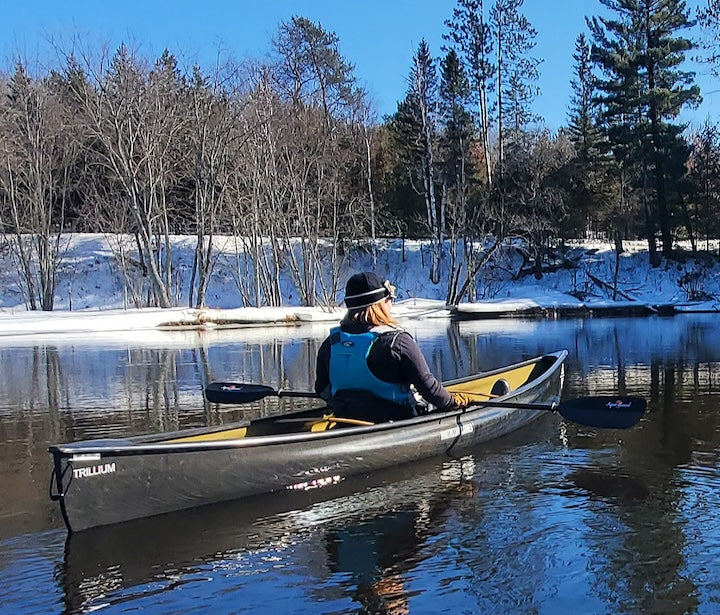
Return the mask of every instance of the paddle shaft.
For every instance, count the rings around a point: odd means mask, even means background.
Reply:
[[[313,392],[305,391],[307,392],[279,389],[278,389],[275,396],[279,397],[302,398],[320,398],[320,395]]]
[[[624,429],[631,427],[637,423],[645,412],[647,404],[644,399],[636,397],[595,396],[571,399],[563,402],[556,398],[549,404],[523,403],[510,400],[506,401],[480,400],[471,404],[469,408],[474,406],[487,407],[500,407],[529,410],[552,411],[557,412],[568,421],[591,427]]]
[[[512,401],[502,402],[490,400],[479,400],[477,401],[473,401],[469,407],[477,406],[488,407],[510,407],[518,409],[549,411],[557,411],[561,405],[559,402],[554,401],[549,404],[521,403]]]

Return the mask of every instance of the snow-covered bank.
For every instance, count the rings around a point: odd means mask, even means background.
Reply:
[[[343,309],[285,307],[281,308],[266,307],[259,308],[210,309],[180,308],[159,309],[161,308],[62,311],[45,312],[29,311],[9,313],[0,313],[0,337],[37,334],[126,331],[138,331],[152,329],[200,328],[205,329],[267,325],[295,325],[303,323],[338,323],[344,313]],[[428,300],[406,300],[397,304],[396,316],[400,319],[435,317],[447,317],[451,314],[443,302]]]
[[[624,315],[631,316],[658,314],[669,315],[680,313],[711,313],[720,312],[720,299],[712,299],[701,301],[691,301],[684,303],[667,302],[655,300],[643,301],[622,299],[616,300],[593,298],[582,301],[569,294],[547,291],[542,296],[513,299],[493,299],[471,303],[461,303],[451,308],[451,315],[463,318],[490,318],[508,316],[554,316]]]
[[[226,238],[207,295],[208,308],[127,309],[128,294],[107,237],[98,235],[69,235],[58,276],[54,312],[32,312],[27,310],[15,265],[7,249],[0,254],[0,335],[96,331],[140,330],[185,327],[208,328],[315,322],[336,323],[345,311],[341,307],[307,308],[298,305],[298,295],[289,275],[282,278],[284,307],[245,308],[237,283],[236,256],[232,243]],[[559,268],[537,280],[530,275],[515,280],[519,262],[510,258],[485,273],[476,286],[481,299],[472,303],[463,303],[452,309],[468,317],[486,318],[504,315],[599,312],[603,310],[626,310],[631,314],[644,307],[650,312],[669,307],[674,311],[720,311],[720,263],[717,257],[719,244],[715,240],[701,257],[694,258],[689,255],[681,262],[669,261],[656,268],[649,267],[645,242],[625,242],[614,301],[612,297],[615,262],[615,254],[610,245],[599,242],[574,243],[566,257],[577,264],[572,268]],[[443,300],[447,290],[446,279],[435,285],[428,280],[428,257],[423,242],[383,241],[374,266],[369,253],[361,250],[347,256],[335,301],[341,303],[343,279],[356,271],[373,269],[396,284],[399,299],[394,310],[399,319],[451,316]],[[173,244],[175,270],[188,276],[193,256],[193,237],[177,237]],[[175,300],[178,306],[187,303],[187,281],[180,280]]]
[[[292,324],[300,321],[296,308],[264,308],[212,309],[172,308],[167,309],[151,308],[125,310],[121,309],[41,312],[19,312],[11,314],[0,314],[0,336],[11,336],[40,333],[48,334],[66,332],[70,333],[124,331],[138,331],[150,329],[177,328],[214,328],[226,326],[246,326],[262,324]],[[340,320],[336,315],[315,308],[305,320],[316,322],[322,321],[324,315],[327,320]]]

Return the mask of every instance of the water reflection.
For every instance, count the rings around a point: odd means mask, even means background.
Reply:
[[[471,498],[474,492],[472,481],[474,466],[471,456],[456,460],[427,462],[349,479],[331,489],[251,498],[243,502],[228,503],[72,534],[66,544],[64,561],[55,568],[55,579],[63,589],[64,612],[69,614],[116,606],[162,588],[162,592],[186,583],[211,568],[228,578],[241,571],[259,578],[266,562],[283,558],[294,559],[291,570],[275,569],[275,574],[293,576],[302,565],[302,584],[320,603],[353,602],[361,613],[407,613],[408,590],[403,582],[407,573],[424,557],[421,552],[429,537],[443,526],[439,518],[460,498]],[[244,611],[253,612],[252,599],[244,598]],[[334,587],[329,593],[320,588],[331,579]],[[180,606],[181,612],[193,610],[189,604]]]
[[[572,472],[568,477],[576,487],[599,499],[610,501],[616,500],[621,501],[644,500],[650,495],[650,491],[641,478],[630,476],[617,471],[583,468]]]
[[[307,360],[315,349],[321,334],[312,327],[270,329],[233,331],[144,332],[131,342],[128,335],[87,334],[79,338],[72,336],[1,338],[0,344],[0,435],[4,444],[0,451],[0,459],[10,471],[3,480],[9,496],[0,502],[0,537],[60,525],[54,506],[48,506],[47,488],[49,472],[47,446],[51,443],[101,437],[113,437],[187,427],[220,424],[281,409],[278,404],[266,403],[239,407],[210,405],[205,401],[202,392],[206,383],[218,378],[280,383],[280,376],[303,372],[304,386],[308,386]]]
[[[12,498],[0,504],[0,515],[13,520],[0,531],[0,536],[56,524],[55,512],[46,498],[47,444],[98,437],[115,437],[180,428],[219,424],[284,410],[292,401],[266,400],[247,406],[219,406],[206,403],[202,393],[205,383],[216,379],[255,382],[304,390],[312,387],[316,348],[329,330],[328,324],[296,327],[262,327],[234,330],[144,332],[131,342],[126,334],[86,334],[82,336],[0,338],[0,435],[5,443],[0,458],[13,471],[7,479]],[[694,412],[713,403],[720,388],[720,347],[711,341],[718,338],[720,324],[714,314],[688,317],[639,319],[602,319],[547,321],[513,319],[452,322],[441,320],[409,321],[408,328],[419,341],[434,371],[445,380],[568,346],[566,396],[596,394],[634,394],[648,397],[661,422],[652,424],[653,436],[666,441],[662,449],[675,465],[689,460],[697,438],[716,429],[713,412]],[[693,401],[687,413],[677,404],[680,400]],[[686,433],[697,423],[692,440]]]
[[[563,397],[616,393],[647,397],[650,412],[635,429],[621,432],[586,429],[550,415],[513,437],[477,451],[471,463],[436,459],[404,476],[375,475],[338,485],[339,491],[293,495],[190,511],[181,518],[144,521],[77,535],[61,550],[62,522],[47,495],[50,466],[47,444],[84,438],[124,435],[227,422],[286,409],[273,398],[245,407],[206,404],[201,391],[209,380],[249,381],[302,390],[312,388],[315,354],[329,327],[324,325],[220,331],[143,332],[135,342],[125,334],[0,339],[0,459],[4,465],[4,497],[0,502],[0,589],[7,594],[24,578],[26,593],[13,593],[19,612],[46,612],[57,608],[36,605],[49,587],[63,588],[58,598],[67,612],[82,612],[108,604],[119,610],[176,599],[175,612],[192,612],[201,604],[218,604],[218,612],[232,612],[231,599],[262,612],[270,595],[278,611],[333,612],[432,611],[437,600],[456,612],[563,612],[583,603],[584,612],[710,612],[720,599],[716,562],[720,551],[720,320],[714,314],[670,318],[565,320],[415,321],[408,323],[436,373],[447,379],[565,347],[569,349]],[[182,594],[196,597],[193,605],[182,603]]]

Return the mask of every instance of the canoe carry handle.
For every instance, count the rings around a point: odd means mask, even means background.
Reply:
[[[70,476],[70,480],[67,485],[68,488],[72,479],[72,463],[68,462],[62,472],[60,472],[56,462],[51,472],[49,488],[49,496],[52,501],[61,500],[65,495],[67,488],[63,488],[65,476],[69,471],[71,472]],[[55,485],[56,491],[52,490]]]

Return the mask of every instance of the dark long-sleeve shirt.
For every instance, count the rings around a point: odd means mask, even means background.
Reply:
[[[367,360],[368,367],[374,376],[386,382],[413,385],[424,400],[442,410],[452,409],[455,405],[453,399],[431,372],[423,355],[415,341],[409,333],[401,329],[396,329],[382,334],[371,347]],[[366,396],[354,391],[351,396],[343,397],[342,392],[338,393],[332,401],[333,408],[355,418],[364,418],[371,421],[388,420],[403,418],[413,415],[411,409],[402,407],[374,396],[370,390]],[[315,391],[326,399],[330,399],[330,382],[329,373],[331,342],[329,336],[321,346],[318,353],[316,371]],[[352,334],[364,333],[373,328],[364,324],[343,325],[343,331]]]

